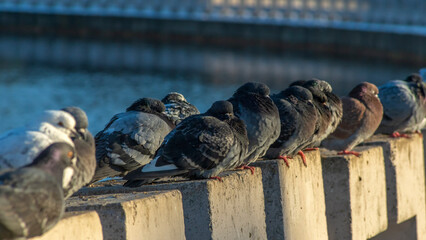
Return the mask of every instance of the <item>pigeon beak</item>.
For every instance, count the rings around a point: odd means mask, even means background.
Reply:
[[[72,129],[69,129],[70,133],[69,136],[70,134],[70,138],[73,138],[71,139],[78,137],[79,135],[76,130]]]
[[[82,139],[86,139],[86,131],[87,133],[86,129],[82,128],[78,129],[77,132],[78,136],[82,138]]]

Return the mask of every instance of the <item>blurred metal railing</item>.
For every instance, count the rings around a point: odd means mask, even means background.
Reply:
[[[134,17],[166,18],[175,19],[193,19],[209,21],[267,22],[278,23],[283,21],[327,23],[334,22],[349,22],[405,25],[426,26],[426,0],[0,0],[0,11],[17,12],[24,12],[91,15],[111,16]]]

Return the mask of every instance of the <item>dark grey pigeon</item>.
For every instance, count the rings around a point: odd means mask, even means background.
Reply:
[[[73,165],[75,165],[74,150],[69,144],[63,143],[54,143],[42,152],[30,165],[13,170],[7,171],[0,175],[0,239],[8,239],[33,237],[41,235],[49,230],[59,221],[63,214],[64,208],[63,187],[67,186],[73,174]]]
[[[122,176],[150,162],[163,141],[164,137],[174,128],[174,124],[170,122],[164,114],[165,106],[161,101],[149,98],[143,98],[136,101],[128,108],[126,112],[115,115],[106,126],[106,127],[95,136],[97,167],[92,182],[100,180],[106,177]]]
[[[82,187],[90,182],[94,175],[96,167],[95,148],[95,143],[94,139],[92,135],[88,130],[89,122],[86,114],[81,108],[77,107],[67,107],[62,110],[67,112],[71,114],[74,118],[76,122],[75,128],[77,133],[78,133],[77,137],[73,138],[72,139],[74,143],[76,154],[78,160],[76,166],[75,173],[72,178],[68,188],[64,190],[64,196],[66,200],[69,197],[75,192],[79,190]]]
[[[426,100],[425,96],[426,90],[426,86],[419,74],[412,74],[403,81],[399,80],[391,81],[379,87],[379,97],[382,103],[384,112],[382,121],[376,132],[386,134],[392,134],[392,136],[397,137],[402,133],[419,132],[425,126],[426,122],[425,118],[426,114]]]
[[[77,159],[77,162],[75,168],[75,173],[72,178],[68,187],[64,189],[64,195],[65,199],[69,198],[72,194],[79,190],[82,187],[90,183],[93,178],[95,171],[96,167],[95,146],[95,141],[92,135],[89,131],[84,132],[82,136],[73,140]]]
[[[188,117],[193,115],[200,114],[199,110],[193,105],[187,101],[183,95],[179,93],[175,92],[170,92],[172,93],[167,94],[162,100],[165,106],[165,114],[173,123],[175,125],[179,124],[182,120]]]
[[[290,86],[294,86],[299,85],[306,88],[311,91],[313,96],[314,100],[313,102],[317,110],[318,120],[316,124],[316,128],[314,134],[311,139],[309,144],[306,146],[308,149],[319,146],[322,140],[326,138],[330,134],[334,132],[341,120],[343,114],[342,103],[339,97],[332,93],[332,87],[325,81],[317,79],[312,79],[307,81],[298,81],[291,84]]]
[[[317,120],[317,112],[315,107],[313,104],[313,97],[311,92],[306,88],[299,86],[292,86],[277,94],[271,96],[271,97],[279,111],[281,123],[281,132],[279,137],[270,147],[265,156],[267,158],[280,158],[284,160],[289,167],[287,157],[293,157],[296,153],[301,155],[305,165],[306,165],[306,158],[301,150],[305,148],[315,131],[315,127]]]
[[[217,175],[223,171],[233,169],[240,165],[241,158],[245,156],[248,145],[248,141],[246,129],[243,121],[234,116],[232,103],[226,101],[219,101],[214,103],[206,113],[189,117],[183,120],[165,139],[154,160],[144,167],[137,169],[123,178],[129,180],[124,186],[131,187],[135,187],[144,183],[143,179],[158,178],[158,177],[182,175],[194,176],[198,178],[218,178]]]
[[[228,101],[230,101],[233,105],[235,115],[245,122],[249,141],[249,145],[247,155],[241,163],[240,165],[245,166],[255,161],[260,157],[264,156],[270,145],[276,141],[280,134],[281,127],[278,109],[277,108],[269,96],[270,91],[268,86],[262,83],[250,82],[241,86]]]
[[[343,117],[341,122],[333,133],[326,139],[322,142],[322,146],[332,150],[342,151],[338,154],[352,154],[358,156],[361,154],[350,150],[374,134],[380,123],[383,115],[383,108],[378,96],[379,90],[375,85],[367,82],[364,82],[357,85],[349,94],[349,96],[342,98],[343,106]]]

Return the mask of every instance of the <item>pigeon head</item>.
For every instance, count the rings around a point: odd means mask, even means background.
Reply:
[[[68,187],[71,179],[74,174],[74,170],[76,166],[77,159],[75,155],[75,150],[71,145],[61,142],[52,144],[38,155],[38,157],[28,166],[33,167],[39,168],[45,171],[50,174],[61,183],[63,188]]]
[[[290,86],[301,86],[309,90],[311,93],[314,99],[315,99],[320,103],[326,104],[327,100],[328,100],[326,95],[325,92],[330,91],[331,93],[331,87],[327,82],[320,80],[316,79],[312,79],[307,81],[301,80],[292,83]]]
[[[355,98],[358,96],[368,94],[378,97],[379,90],[378,89],[376,85],[366,82],[362,82],[353,88],[349,94],[350,97],[354,97]]]
[[[405,81],[407,82],[420,83],[424,80],[422,78],[419,74],[415,73],[414,73],[410,74],[410,75],[406,77]]]
[[[245,84],[238,88],[234,94],[235,95],[245,94],[249,93],[256,94],[263,96],[267,96],[270,94],[270,90],[268,86],[266,84],[258,82],[249,82]]]
[[[71,107],[67,107],[60,110],[67,112],[73,116],[76,122],[75,129],[80,136],[80,137],[84,138],[84,134],[87,132],[88,124],[89,126],[88,118],[86,114],[81,108],[72,106]]]
[[[290,86],[290,87],[282,91],[277,96],[284,97],[291,95],[302,101],[308,102],[306,101],[312,101],[313,99],[312,93],[307,89],[303,87],[299,86]]]
[[[154,112],[161,113],[165,111],[165,105],[160,101],[156,99],[148,98],[143,98],[136,100],[131,106],[126,109],[126,111],[133,111],[150,112]]]
[[[217,101],[212,104],[212,106],[207,110],[206,114],[220,119],[221,120],[228,118],[233,115],[233,104],[228,101]]]
[[[69,107],[67,107],[60,110],[67,112],[73,116],[76,122],[75,128],[78,130],[81,129],[87,129],[89,125],[89,123],[88,118],[86,114],[81,108],[73,106]]]
[[[76,125],[76,121],[72,115],[67,112],[58,110],[47,110],[42,113],[37,122],[38,123],[46,122],[52,125],[69,136],[73,136],[76,135],[75,127]]]
[[[187,102],[187,101],[183,95],[177,92],[172,92],[168,94],[161,100],[164,104],[167,104],[175,102]]]
[[[423,80],[422,76],[416,73],[413,73],[409,75],[405,80],[407,82],[415,84],[420,91],[421,94],[424,98],[426,95],[426,85],[423,81]]]

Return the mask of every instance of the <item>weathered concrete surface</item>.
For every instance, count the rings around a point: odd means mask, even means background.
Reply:
[[[126,188],[119,186],[92,188],[83,189],[79,192],[80,196],[95,194],[140,192],[143,191],[153,191],[178,189],[182,194],[185,223],[185,233],[187,239],[233,239],[267,239],[266,231],[262,177],[261,169],[257,168],[252,176],[249,170],[224,172],[221,175],[223,182],[216,180],[202,180],[178,182],[167,183],[148,185],[137,188]]]
[[[67,211],[95,210],[98,213],[101,220],[104,239],[109,239],[113,240],[124,239],[128,240],[137,239],[185,239],[182,203],[182,197],[179,191],[173,191],[159,192],[124,194],[113,194],[73,197],[67,200]]]
[[[55,227],[48,232],[43,235],[39,237],[31,238],[33,240],[92,240],[102,240],[103,238],[101,222],[98,215],[95,211],[88,211],[86,212],[81,212],[65,213],[64,217],[60,221]]]
[[[389,224],[399,224],[413,218],[417,224],[417,239],[426,239],[426,232],[425,175],[423,139],[419,134],[411,134],[409,139],[404,138],[392,139],[384,135],[375,136],[369,140],[368,144],[381,146],[383,148],[386,167],[387,193],[387,200],[389,220]]]
[[[262,168],[267,230],[268,239],[328,239],[327,230],[327,225],[325,211],[325,200],[322,173],[321,158],[318,151],[305,152],[308,166],[306,168],[299,156],[289,161],[290,167],[286,166],[283,160],[268,160],[258,161],[252,165]]]
[[[253,175],[248,170],[240,171],[231,171],[222,173],[221,175],[223,182],[211,179],[190,181],[176,182],[147,185],[137,188],[127,188],[117,185],[109,187],[85,188],[77,193],[81,196],[86,196],[95,194],[122,193],[150,191],[159,191],[177,189],[182,193],[183,206],[185,222],[185,233],[187,239],[266,239],[265,209],[263,197],[262,174],[260,169],[257,167]]]
[[[325,195],[328,233],[329,239],[366,239],[374,236],[387,229],[386,187],[385,172],[385,167],[382,147],[360,147],[355,149],[363,154],[359,157],[351,155],[344,156],[332,155],[328,152],[322,152],[322,165]]]

